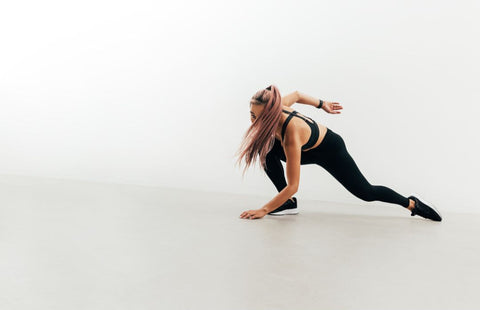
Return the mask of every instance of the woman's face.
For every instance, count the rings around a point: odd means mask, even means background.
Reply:
[[[250,104],[250,116],[252,124],[259,116],[260,116],[264,109],[264,105],[260,105]]]

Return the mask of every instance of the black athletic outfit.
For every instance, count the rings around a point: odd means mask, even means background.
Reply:
[[[295,116],[302,118],[312,129],[312,134],[308,142],[302,146],[301,165],[312,164],[316,164],[321,166],[325,169],[351,193],[357,197],[365,201],[380,201],[397,204],[407,208],[409,205],[409,199],[399,194],[390,188],[380,185],[371,185],[360,171],[355,162],[348,152],[343,138],[332,130],[328,128],[325,136],[321,143],[316,147],[307,151],[302,150],[310,148],[316,143],[319,133],[319,128],[315,121],[308,117],[311,122],[301,116],[295,111],[291,112],[284,110],[282,111],[290,114],[287,118],[282,127],[281,137],[283,142],[286,127],[291,118]],[[283,168],[281,161],[287,162],[283,147],[278,139],[275,139],[275,144],[266,157],[266,166],[265,171],[279,192],[287,186]]]

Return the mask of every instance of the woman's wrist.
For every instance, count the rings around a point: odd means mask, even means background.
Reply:
[[[323,107],[324,101],[320,99],[319,100],[319,105],[316,107],[319,109]]]

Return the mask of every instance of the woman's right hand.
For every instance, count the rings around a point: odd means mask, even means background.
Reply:
[[[328,113],[335,114],[339,114],[342,112],[338,111],[344,108],[337,102],[332,102],[324,101],[324,102],[321,108],[327,112]]]

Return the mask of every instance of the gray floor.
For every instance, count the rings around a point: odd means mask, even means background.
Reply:
[[[299,200],[300,215],[279,217],[267,216],[259,220],[239,219],[241,211],[258,207],[266,202],[265,198],[175,190],[148,187],[0,176],[0,309],[102,309],[206,309],[210,310],[265,309],[480,309],[480,215],[443,213],[444,221],[440,223],[410,216],[408,211],[396,205],[347,205]]]

